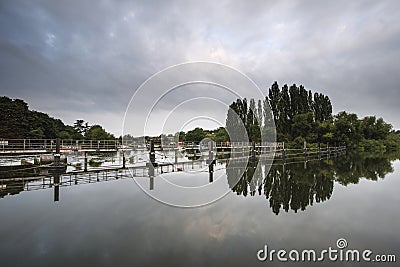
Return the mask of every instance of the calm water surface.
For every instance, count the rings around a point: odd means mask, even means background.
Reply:
[[[266,245],[271,249],[300,249],[314,249],[318,251],[332,247],[336,248],[336,240],[343,237],[348,241],[348,248],[361,250],[370,249],[376,254],[395,254],[399,262],[400,232],[400,193],[400,161],[381,157],[352,156],[348,155],[335,159],[304,163],[282,165],[278,162],[274,163],[269,171],[261,164],[254,170],[251,165],[235,182],[235,168],[225,168],[224,162],[217,165],[213,181],[231,192],[220,200],[204,207],[187,209],[168,206],[153,199],[143,192],[132,178],[60,188],[60,201],[54,202],[53,188],[21,192],[10,196],[4,189],[0,201],[1,224],[0,231],[0,266],[252,266],[321,265],[321,263],[303,263],[259,262],[255,254]],[[183,186],[188,186],[188,174],[176,173],[154,178],[154,193],[174,201],[180,201],[182,196],[175,196],[165,188],[166,181],[172,181]],[[364,263],[324,262],[329,266],[399,266],[395,263]],[[190,175],[193,184],[200,185],[209,181],[208,172],[198,172]],[[149,178],[142,178],[140,183],[147,192],[149,188]],[[254,180],[249,179],[254,173]]]

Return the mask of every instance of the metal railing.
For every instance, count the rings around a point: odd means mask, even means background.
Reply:
[[[56,147],[56,139],[0,139],[0,152],[7,153],[25,153],[23,152],[38,153],[51,152],[55,151]],[[118,149],[119,145],[119,140],[78,140],[64,139],[60,141],[60,151],[96,151],[100,150],[105,151],[114,151]]]

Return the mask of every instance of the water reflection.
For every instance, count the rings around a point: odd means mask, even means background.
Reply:
[[[294,162],[261,158],[251,159],[236,158],[222,159],[217,160],[219,166],[225,167],[226,177],[226,185],[239,196],[264,196],[273,212],[277,215],[283,210],[287,212],[291,211],[304,211],[308,206],[328,200],[332,195],[335,181],[342,185],[357,184],[361,178],[372,180],[377,180],[394,171],[391,161],[398,159],[399,155],[379,155],[351,154],[338,157],[333,157],[321,160]],[[149,190],[165,191],[162,185],[155,188],[155,180],[163,172],[162,165],[160,170],[153,167],[149,169],[143,168],[133,170],[121,169],[106,171],[96,171],[79,174],[74,173],[60,174],[53,173],[47,176],[5,179],[0,179],[0,198],[10,195],[15,195],[23,191],[52,188],[54,189],[54,201],[60,201],[60,187],[113,180],[121,178],[143,177],[148,185]],[[214,183],[214,171],[215,161],[208,165],[208,183]],[[163,169],[170,168],[166,172],[174,171],[174,166],[165,165]],[[182,163],[183,170],[186,163]],[[40,176],[42,173],[34,173]]]
[[[239,168],[236,167],[237,163],[235,160],[228,162],[226,170],[228,182],[233,192],[239,195],[247,196],[264,195],[268,201],[269,206],[277,216],[281,210],[287,211],[292,210],[296,212],[300,210],[304,210],[311,205],[328,200],[331,196],[333,191],[335,181],[345,186],[349,184],[357,184],[361,178],[372,180],[377,180],[394,171],[391,161],[399,158],[398,155],[378,155],[356,154],[350,154],[340,157],[327,159],[304,162],[286,162],[285,164],[280,160],[275,160],[271,163],[269,160],[249,161],[244,172]],[[270,169],[265,167],[270,165]],[[240,177],[237,182],[238,174]]]
[[[110,169],[103,171],[97,171],[74,173],[51,172],[46,175],[41,175],[28,177],[12,178],[6,178],[0,179],[0,198],[3,198],[7,196],[16,195],[24,191],[34,191],[52,188],[54,189],[54,201],[60,201],[60,188],[78,185],[89,184],[118,180],[119,179],[132,179],[132,174],[126,169]],[[134,175],[143,176],[144,172],[142,173],[135,172]]]

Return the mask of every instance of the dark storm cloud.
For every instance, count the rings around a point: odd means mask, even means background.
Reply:
[[[346,110],[360,114],[381,116],[399,128],[400,122],[397,116],[400,110],[397,102],[399,98],[400,26],[397,13],[400,4],[396,1],[204,1],[200,2],[176,1],[21,1],[0,2],[0,94],[16,98],[23,98],[34,108],[61,118],[70,124],[79,117],[94,123],[100,123],[115,133],[120,133],[122,116],[133,92],[150,75],[168,66],[189,60],[209,60],[224,63],[242,70],[252,78],[265,90],[276,80],[280,83],[302,83],[309,89],[320,91],[329,95],[333,101],[336,112]]]

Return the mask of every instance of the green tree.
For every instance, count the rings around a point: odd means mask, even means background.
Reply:
[[[311,136],[314,132],[315,128],[314,122],[313,113],[309,112],[307,113],[299,114],[294,116],[292,124],[293,134],[293,138],[300,137],[304,137],[307,142],[311,142],[314,141]]]
[[[277,122],[276,121],[277,129],[278,140],[287,141],[291,140],[290,139],[291,127],[289,118],[290,110],[290,99],[288,91],[288,86],[285,84],[282,88],[281,96],[279,100],[278,106],[279,110],[279,118]]]
[[[264,120],[264,115],[263,100],[259,99],[258,101],[257,114],[257,120],[259,125],[261,126],[265,125],[262,123],[264,123],[263,118]]]
[[[22,100],[17,99],[13,100],[5,96],[0,98],[0,138],[25,138],[30,130],[28,118],[29,118],[29,112],[27,103]]]
[[[363,118],[361,121],[361,129],[363,133],[364,139],[384,140],[389,134],[391,130],[392,126],[389,124],[385,123],[383,119],[381,118],[380,117],[377,121],[375,116],[370,116]]]
[[[112,140],[116,138],[112,135],[113,134],[108,133],[99,125],[92,125],[87,131],[85,135],[85,138],[91,140]]]
[[[253,127],[255,119],[255,113],[254,115],[255,107],[255,103],[254,99],[251,99],[250,102],[249,108],[247,112],[246,125],[246,130],[248,134],[250,141],[254,141],[253,138],[253,133],[254,127]]]
[[[178,141],[182,141],[182,142],[186,141],[186,133],[184,131],[180,131],[178,134]]]
[[[279,120],[279,116],[280,114],[279,109],[279,100],[281,96],[281,95],[278,83],[275,81],[269,90],[269,95],[268,93],[269,98],[269,102],[275,123]]]
[[[317,121],[316,124],[317,138],[317,142],[320,143],[332,143],[334,135],[333,134],[333,126],[332,122],[328,121],[325,121],[321,122]]]
[[[343,111],[335,116],[334,127],[334,137],[335,142],[340,143],[344,143],[349,146],[355,147],[360,141],[362,137],[359,130],[360,128],[360,123],[356,114],[349,114]]]
[[[202,128],[198,127],[192,130],[187,132],[186,135],[186,141],[191,142],[199,143],[199,142],[205,138],[206,134]]]
[[[217,142],[225,142],[230,140],[230,138],[227,131],[224,127],[221,127],[216,130],[215,131],[215,137],[214,141]]]

